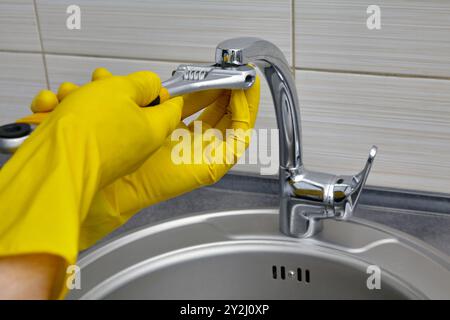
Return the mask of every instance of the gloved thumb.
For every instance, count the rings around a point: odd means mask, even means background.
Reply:
[[[151,107],[142,108],[142,111],[148,120],[150,126],[151,136],[153,141],[159,141],[163,142],[170,133],[177,127],[181,120],[181,116],[184,102],[182,97],[175,97],[159,105]]]
[[[96,68],[92,74],[91,79],[91,81],[95,81],[105,79],[110,77],[114,75],[106,68],[98,67],[100,68]]]
[[[129,93],[131,97],[138,105],[142,107],[147,106],[151,102],[157,98],[160,92],[161,88],[161,80],[157,74],[149,71],[140,71],[138,72],[132,73],[124,77],[124,78],[129,86]]]

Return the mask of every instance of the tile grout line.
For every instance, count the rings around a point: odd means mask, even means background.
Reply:
[[[313,68],[297,67],[299,68],[291,68],[296,71],[305,71],[329,73],[343,74],[382,77],[393,77],[409,79],[443,80],[448,81],[450,80],[450,76],[440,76],[412,74],[407,74],[389,73],[379,72],[359,71],[351,70],[331,69]],[[46,52],[45,55],[50,55],[66,57],[83,58],[113,59],[124,60],[140,61],[170,63],[196,63],[200,64],[207,63],[212,63],[210,62],[199,61],[160,59],[153,59],[119,56],[106,56],[87,54],[76,54],[52,52]],[[28,51],[0,49],[0,53],[9,53],[32,54],[41,54],[41,51]]]
[[[85,58],[102,59],[121,60],[125,60],[151,62],[176,63],[209,64],[213,63],[212,62],[192,60],[174,60],[170,59],[148,58],[133,57],[121,56],[106,56],[91,54],[77,54],[58,52],[46,51],[45,55],[59,56],[62,57]],[[5,49],[0,49],[0,53],[8,53],[31,54],[41,54],[42,51],[29,50],[25,51],[21,50]]]
[[[418,79],[439,80],[446,80],[446,81],[450,80],[450,76],[425,75],[417,74],[409,74],[393,73],[377,72],[365,71],[345,70],[339,69],[313,68],[299,67],[294,70],[301,71],[308,71],[315,72],[330,73],[343,74],[358,75],[367,76],[388,77],[392,77],[410,79]]]
[[[34,9],[36,22],[37,24],[38,34],[41,50],[42,59],[44,68],[45,77],[47,88],[49,91],[50,89],[50,84],[48,72],[46,57],[42,36],[40,20],[39,18],[37,5],[36,0],[33,0]]]
[[[291,16],[290,14],[291,20],[291,61],[293,72],[293,76],[295,81],[296,75],[296,51],[295,32],[295,0],[291,0]]]
[[[142,61],[147,62],[145,61],[151,62],[151,61],[155,62],[172,63],[182,63],[203,64],[211,64],[212,62],[192,60],[177,60],[157,58],[156,59],[152,58],[131,57],[121,56],[106,56],[91,54],[75,54],[67,53],[51,52],[47,51],[46,53],[47,55],[62,56],[68,57],[89,58],[108,59],[125,60]]]

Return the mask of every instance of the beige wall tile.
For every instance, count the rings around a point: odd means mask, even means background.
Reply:
[[[307,168],[333,173],[355,173],[361,169],[366,159],[369,148],[373,143],[379,146],[379,153],[368,181],[369,185],[449,193],[450,189],[450,81],[442,80],[416,79],[303,71],[298,71],[296,76],[301,106],[304,160]],[[267,105],[261,107],[266,114],[260,123],[259,127],[276,127]],[[249,170],[241,165],[240,170]]]
[[[45,51],[52,53],[82,54],[106,56],[182,61],[214,61],[214,47],[221,41],[231,37],[244,36],[259,36],[275,42],[284,52],[289,60],[291,56],[290,0],[275,1],[263,0],[238,1],[200,0],[150,0],[144,1],[134,0],[128,1],[80,0],[75,3],[81,7],[81,30],[67,30],[66,25],[66,7],[74,2],[67,0],[39,0],[38,6]]]
[[[52,55],[46,55],[50,86],[55,92],[61,83],[65,81],[73,82],[80,85],[90,81],[93,70],[99,67],[103,67],[107,68],[114,74],[126,74],[142,70],[150,70],[158,74],[163,81],[169,78],[172,71],[181,63],[171,62],[164,62],[137,60],[119,59],[87,57]]]
[[[12,50],[35,51],[39,51],[41,50],[39,41],[38,32],[34,9],[33,0],[0,0],[0,50]]]
[[[34,95],[46,87],[45,74],[41,55],[30,53],[12,53],[0,52],[0,124],[5,124],[13,121],[30,113],[29,106]]]
[[[417,0],[382,0],[378,1],[352,0],[341,1],[329,0],[295,0],[295,12],[296,67],[373,72],[410,74],[431,76],[450,77],[450,1],[434,0],[425,1]],[[372,4],[380,5],[381,11],[381,30],[369,30],[366,26],[366,20],[368,16],[365,9]]]

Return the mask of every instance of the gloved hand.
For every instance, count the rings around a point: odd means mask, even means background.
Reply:
[[[167,137],[162,147],[149,156],[136,171],[121,177],[98,191],[93,198],[88,213],[80,218],[79,249],[84,249],[125,222],[136,212],[145,207],[190,191],[196,188],[216,182],[230,169],[242,154],[249,143],[249,139],[244,130],[254,128],[259,103],[260,89],[259,77],[255,83],[250,89],[243,91],[214,90],[206,92],[195,93],[184,96],[184,107],[182,113],[183,119],[205,108],[197,120],[201,122],[203,131],[210,128],[217,129],[224,137],[227,129],[243,129],[244,131],[237,131],[227,139],[217,141],[216,150],[223,150],[223,161],[218,163],[210,163],[206,158],[201,156],[200,163],[175,164],[172,157],[173,148],[180,142]],[[52,110],[56,108],[55,113],[60,107],[57,102],[62,101],[61,105],[79,90],[76,85],[69,83],[63,83],[58,91],[58,96],[48,91],[43,91],[33,100],[32,109],[36,113],[32,116],[20,120],[20,122],[35,123],[40,123],[52,114]],[[192,152],[191,159],[195,151],[201,153],[209,142],[205,142],[203,134],[195,134],[193,124],[187,126],[179,122],[177,129],[186,129],[185,133],[191,138],[190,143]],[[93,81],[108,78],[112,76],[106,69],[97,69],[92,76]],[[54,241],[52,237],[48,239],[50,245]],[[57,226],[59,222],[55,221],[53,225]],[[47,221],[52,219],[50,215]],[[0,237],[0,246],[2,241]]]
[[[189,144],[191,148],[190,163],[177,164],[172,157],[172,153],[180,141],[167,137],[162,147],[154,153],[134,172],[118,179],[98,192],[93,200],[90,210],[83,223],[80,236],[80,248],[85,249],[104,236],[127,221],[134,214],[138,211],[153,204],[172,198],[200,187],[217,182],[237,161],[247,147],[250,141],[245,131],[254,127],[259,104],[260,92],[260,82],[258,76],[253,86],[247,90],[216,90],[194,93],[183,96],[184,104],[182,115],[183,119],[192,115],[204,108],[203,113],[194,121],[200,121],[204,133],[208,129],[217,129],[221,134],[223,139],[217,141],[216,150],[222,150],[222,160],[215,163],[202,156],[202,151],[206,150],[211,141],[206,141],[204,134],[194,134],[194,122],[187,126],[181,122],[176,129],[184,129],[190,140]],[[43,92],[35,98],[32,104],[32,110],[36,112],[49,111],[53,110],[57,104],[77,88],[73,83],[62,83],[57,96],[51,92]],[[105,69],[100,68],[95,71],[92,77],[93,81],[113,76]],[[47,114],[38,115],[19,120],[23,122],[39,123]],[[228,129],[239,129],[232,135],[225,139]],[[200,156],[200,161],[195,162],[194,153]]]
[[[37,128],[16,152],[0,171],[0,257],[23,254],[38,253],[48,253],[64,258],[67,264],[75,264],[82,236],[80,230],[90,210],[92,202],[100,190],[122,177],[130,174],[142,165],[162,144],[171,131],[179,124],[183,102],[183,98],[174,98],[158,106],[150,108],[142,108],[157,97],[161,88],[160,78],[155,74],[150,72],[139,72],[124,76],[113,76],[87,84],[69,93]],[[51,111],[58,102],[57,98],[47,92],[38,96],[31,107],[36,111]],[[41,109],[50,106],[48,110]]]
[[[178,155],[175,148],[181,144],[179,140],[168,137],[162,147],[149,157],[138,170],[116,181],[99,192],[96,198],[95,205],[90,210],[100,212],[108,206],[113,212],[120,213],[122,217],[128,217],[144,207],[166,200],[203,186],[213,184],[222,178],[237,161],[247,148],[250,142],[250,136],[248,130],[254,127],[259,105],[260,93],[260,82],[258,76],[253,86],[246,90],[215,90],[184,95],[183,119],[206,107],[198,118],[188,126],[181,122],[172,135],[176,134],[178,129],[184,129],[187,135],[192,154],[188,156],[192,163],[175,163],[173,157]],[[216,140],[215,148],[216,152],[222,151],[222,159],[215,163],[203,155],[211,143],[205,136],[207,129],[216,129],[222,138]],[[194,131],[195,121],[200,121],[203,134],[199,134]],[[226,134],[229,129],[237,129],[231,134]],[[194,158],[197,153],[197,163]]]

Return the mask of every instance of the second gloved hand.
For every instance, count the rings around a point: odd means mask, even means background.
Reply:
[[[119,179],[99,192],[96,197],[89,216],[91,220],[86,222],[86,226],[90,226],[91,230],[88,234],[92,236],[100,237],[101,233],[96,235],[98,221],[103,221],[105,225],[110,224],[111,228],[118,226],[118,221],[125,221],[139,210],[153,204],[169,199],[197,188],[217,182],[224,175],[228,172],[242,155],[251,141],[247,130],[254,128],[259,105],[260,93],[260,82],[258,77],[253,86],[246,90],[215,90],[184,95],[183,119],[204,108],[197,120],[188,126],[181,122],[174,134],[180,130],[190,147],[187,149],[189,161],[181,164],[178,159],[174,159],[177,155],[175,148],[180,145],[180,140],[173,137],[168,137],[162,147],[149,157],[138,170]],[[221,137],[215,140],[215,150],[220,152],[218,161],[209,161],[204,151],[210,146],[211,128]],[[201,133],[195,130],[196,125],[202,127]],[[95,237],[85,242],[90,243],[96,240]],[[109,218],[105,217],[105,212],[109,212]],[[231,130],[231,135],[226,133]]]

